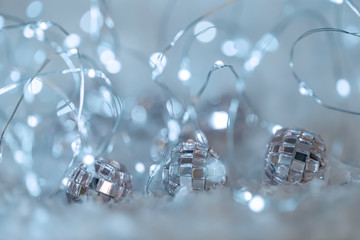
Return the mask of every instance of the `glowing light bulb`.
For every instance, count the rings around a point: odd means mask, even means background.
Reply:
[[[329,1],[337,4],[342,4],[343,2],[343,0],[331,0]]]
[[[112,60],[112,61],[106,63],[106,69],[109,73],[114,74],[119,73],[121,69],[121,64],[120,62],[116,60]]]
[[[277,50],[279,46],[279,43],[276,37],[273,35],[269,33],[266,33],[259,41],[259,43],[262,49],[269,52],[273,52]]]
[[[89,69],[88,74],[89,78],[95,78],[95,76],[96,74],[94,69]]]
[[[166,107],[169,114],[175,116],[175,118],[180,118],[184,110],[182,104],[174,99],[172,97],[172,99],[167,101],[166,103]]]
[[[214,67],[219,68],[224,67],[224,63],[221,61],[219,60],[215,62]]]
[[[278,130],[282,128],[282,126],[277,124],[278,125],[274,125],[271,130],[271,131],[274,135]]]
[[[244,192],[244,195],[243,196],[245,201],[250,201],[252,198],[252,193],[248,191]]]
[[[228,115],[226,112],[222,111],[215,111],[217,112],[213,112],[209,120],[209,122],[210,126],[214,129],[218,129],[218,130],[222,129],[226,129],[227,127],[228,119]]]
[[[29,126],[34,128],[35,127],[37,126],[39,122],[39,118],[37,116],[33,115],[29,115],[27,119],[27,122]]]
[[[145,167],[143,163],[139,162],[135,165],[135,170],[139,173],[143,173],[145,171]]]
[[[160,52],[156,52],[152,54],[149,59],[149,64],[153,70],[152,75],[152,77],[153,79],[160,75],[163,71],[167,63],[167,60],[165,55],[162,55],[164,54]]]
[[[248,205],[251,211],[252,210],[254,212],[259,212],[263,211],[264,207],[265,207],[265,203],[264,199],[260,196],[254,196],[250,201]]]
[[[182,81],[188,81],[191,77],[191,72],[189,70],[185,69],[180,69],[178,73],[178,79]]]
[[[42,21],[41,21],[37,23],[39,24],[38,25],[41,30],[47,30],[49,26],[48,25],[46,22]]]
[[[221,161],[217,160],[216,161],[210,162],[206,167],[206,169],[207,179],[215,183],[218,183],[223,182],[223,181],[226,177],[226,169],[224,165]]]
[[[194,29],[194,35],[198,35],[196,37],[198,41],[205,43],[210,42],[215,38],[217,31],[214,24],[208,21],[199,21],[201,22],[197,23]]]
[[[39,49],[39,51],[38,49],[34,55],[34,61],[39,64],[41,64],[46,58],[46,54],[43,50]]]
[[[37,39],[40,41],[44,41],[45,37],[44,31],[40,28],[37,28],[35,31]]]
[[[256,50],[252,52],[251,55],[250,59],[246,61],[245,66],[244,64],[245,70],[249,71],[249,72],[254,70],[259,64],[262,57],[262,53],[260,51]]]
[[[351,88],[349,82],[345,79],[339,79],[336,84],[336,89],[338,93],[341,97],[347,97],[350,93]]]
[[[93,164],[95,160],[93,156],[89,154],[88,154],[84,156],[83,161],[84,164],[89,165]]]
[[[243,189],[239,190],[234,190],[233,193],[233,197],[236,202],[243,203],[247,203],[251,200],[253,196],[252,193],[247,190]]]
[[[97,32],[102,28],[104,21],[104,20],[103,16],[99,10],[99,9],[94,8],[84,13],[80,20],[80,28],[85,32],[91,34],[93,34]]]
[[[30,3],[27,8],[26,11],[26,13],[27,17],[31,18],[35,18],[39,16],[41,13],[43,9],[43,5],[42,2],[38,1],[33,1],[35,2]]]
[[[165,67],[165,66],[167,62],[166,56],[159,52],[154,52],[156,53],[153,53],[150,57],[149,63],[152,68],[157,67],[163,67],[161,68]]]
[[[41,189],[39,184],[37,176],[34,173],[30,172],[26,174],[25,179],[26,186],[30,195],[34,197],[38,197],[41,193]]]
[[[146,110],[143,106],[139,105],[135,107],[134,108],[131,113],[131,118],[134,124],[139,125],[141,126],[146,124],[147,118],[147,114]]]
[[[15,150],[14,157],[15,161],[20,164],[22,164],[24,162],[25,156],[23,152],[19,150],[17,150],[16,152]]]
[[[74,33],[73,33],[71,34],[70,34],[66,37],[64,41],[64,45],[68,48],[77,48],[80,44],[81,40],[80,36]]]
[[[31,27],[27,25],[24,29],[23,32],[24,37],[29,39],[33,37],[34,37],[35,33],[33,29],[29,28]]]
[[[72,151],[75,153],[78,153],[80,149],[81,145],[81,143],[80,139],[75,139],[77,140],[74,140],[71,144]]]
[[[115,55],[113,51],[109,49],[107,49],[103,50],[100,54],[100,61],[104,64],[106,64],[114,60],[115,59]]]
[[[180,126],[177,121],[173,120],[169,120],[167,123],[168,128],[169,130],[169,134],[168,136],[169,140],[174,142],[177,141],[181,132],[181,130]]]
[[[62,184],[65,186],[67,186],[69,181],[70,180],[66,177],[62,179]]]
[[[13,70],[12,72],[11,70],[10,76],[11,80],[15,82],[19,81],[21,77],[21,73],[19,71],[15,70]]]
[[[112,28],[114,28],[115,24],[113,20],[111,18],[107,17],[105,20],[105,23],[107,27],[111,29]]]
[[[300,82],[299,85],[299,89],[298,89],[300,94],[306,96],[312,96],[313,94],[312,90],[306,86],[307,85],[303,82]]]
[[[35,95],[41,92],[43,85],[43,84],[39,78],[35,77],[31,82],[28,87],[28,91],[30,94],[34,94]]]
[[[235,45],[235,43],[236,42],[232,41],[229,40],[224,42],[221,49],[224,55],[229,56],[233,56],[237,54],[238,50]]]

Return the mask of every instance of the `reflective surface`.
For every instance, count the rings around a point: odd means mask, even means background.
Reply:
[[[218,185],[224,185],[226,182],[226,169],[219,156],[214,150],[207,145],[191,141],[183,142],[172,149],[171,156],[165,165],[163,171],[163,183],[167,191],[173,196],[181,188],[186,188],[189,190],[209,190],[216,187]]]
[[[270,180],[270,182],[279,184],[288,182],[291,183],[301,183],[310,181],[316,176],[320,177],[327,164],[327,161],[325,144],[321,137],[307,130],[291,128],[283,128],[276,131],[270,142],[267,151],[265,161],[265,171],[266,175]]]
[[[68,202],[86,200],[90,196],[96,196],[102,201],[109,201],[111,198],[118,199],[122,198],[130,194],[132,183],[131,176],[127,172],[124,166],[115,161],[103,160],[96,160],[90,165],[82,164],[74,170],[69,178],[67,193]]]

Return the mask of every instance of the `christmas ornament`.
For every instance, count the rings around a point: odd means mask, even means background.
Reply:
[[[307,130],[292,128],[283,128],[278,130],[272,138],[268,146],[265,161],[265,175],[269,178],[271,183],[275,184],[290,183],[305,183],[311,181],[314,177],[323,175],[321,174],[326,166],[327,161],[325,144],[321,137]]]
[[[87,199],[87,197],[92,196],[99,197],[99,200],[105,202],[111,199],[120,199],[130,194],[130,192],[132,185],[132,178],[130,174],[128,174],[126,168],[122,165],[115,161],[103,160],[95,160],[93,165],[87,165],[83,163],[77,168],[75,168],[70,177],[69,180],[67,192],[67,197],[69,202],[76,201],[81,201]]]
[[[179,144],[172,149],[170,156],[164,167],[162,178],[164,186],[168,193],[174,196],[180,187],[185,187],[191,190],[207,190],[214,188],[218,185],[225,185],[227,177],[226,174],[226,169],[218,154],[211,148],[207,145],[189,140]]]

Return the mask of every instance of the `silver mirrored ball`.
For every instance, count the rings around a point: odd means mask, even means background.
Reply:
[[[185,187],[190,190],[207,190],[215,188],[219,185],[225,185],[227,178],[227,174],[225,166],[221,160],[219,155],[211,148],[208,145],[192,141],[187,141],[179,144],[173,148],[167,161],[163,169],[162,180],[165,188],[169,194],[174,195],[181,187]]]
[[[123,165],[115,161],[107,160],[95,160],[93,165],[80,164],[80,166],[74,169],[69,178],[68,186],[66,194],[69,202],[86,200],[88,197],[93,196],[102,202],[106,202],[112,199],[120,199],[130,194],[130,191],[132,187],[132,178]]]
[[[310,181],[315,177],[321,177],[323,174],[327,163],[326,150],[325,144],[321,137],[305,129],[289,128],[283,128],[278,130],[271,139],[268,145],[265,160],[265,175],[267,176],[271,183],[275,184],[290,183],[305,183]]]

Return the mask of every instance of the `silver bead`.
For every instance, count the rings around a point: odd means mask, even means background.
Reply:
[[[67,191],[67,197],[69,202],[86,200],[90,196],[97,197],[99,201],[106,202],[112,199],[120,199],[130,194],[130,192],[132,185],[132,179],[130,174],[126,170],[124,166],[115,161],[103,160],[95,160],[93,167],[82,164],[77,168],[76,167],[70,176]]]
[[[179,144],[172,149],[170,157],[164,167],[162,178],[164,186],[168,193],[174,196],[180,187],[185,187],[190,190],[208,190],[217,186],[225,184],[227,178],[226,173],[226,169],[218,154],[211,148],[208,145],[192,141],[187,141]]]
[[[267,149],[265,160],[265,173],[272,184],[291,183],[305,183],[310,181],[315,177],[320,177],[327,164],[326,151],[325,144],[321,137],[307,130],[290,128],[284,128],[277,131],[271,139]]]

